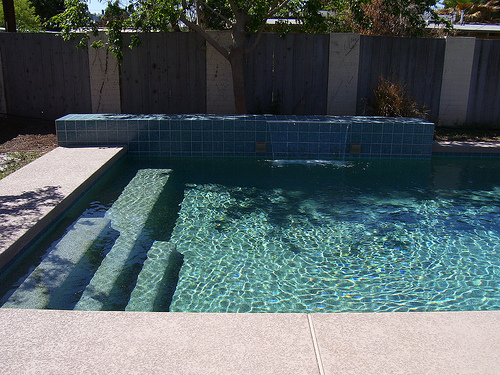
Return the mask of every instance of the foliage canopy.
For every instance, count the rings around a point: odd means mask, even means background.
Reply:
[[[29,0],[14,0],[14,4],[16,20],[17,30],[23,32],[36,32],[41,30],[42,24],[40,18],[36,13],[34,8]],[[4,24],[4,18],[3,7],[0,7],[0,17],[2,25]]]

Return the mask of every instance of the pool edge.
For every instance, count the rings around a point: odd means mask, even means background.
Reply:
[[[0,241],[0,270],[6,265],[66,209],[101,176],[128,151],[123,147],[84,147],[80,148],[58,147],[13,173],[0,180],[0,198],[3,208],[0,212],[2,220],[0,227],[3,237]]]

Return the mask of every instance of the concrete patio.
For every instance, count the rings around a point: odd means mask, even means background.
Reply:
[[[212,314],[166,313],[98,312],[0,309],[1,351],[0,372],[6,374],[262,374],[498,374],[500,367],[500,312],[321,314]]]
[[[500,369],[500,311],[480,312],[303,314],[208,314],[174,313],[98,312],[42,310],[0,309],[0,374],[7,374],[137,374],[400,374],[417,373],[446,374],[498,374]],[[120,149],[81,149],[59,148],[19,171],[0,181],[0,197],[2,201],[2,241],[0,249],[0,263],[5,264],[18,250],[38,233],[125,152]],[[43,205],[27,205],[21,220],[12,208],[12,202],[23,203],[46,189],[51,193]]]

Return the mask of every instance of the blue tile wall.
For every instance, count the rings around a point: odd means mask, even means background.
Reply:
[[[421,119],[353,116],[287,116],[265,115],[222,116],[212,115],[137,115],[115,114],[70,114],[55,121],[59,146],[111,146],[120,145],[127,146],[130,154],[141,155],[174,156],[227,157],[255,157],[281,159],[291,158],[312,159],[366,158],[430,158],[431,154],[434,130],[434,124]],[[266,143],[265,152],[256,152],[256,143]]]

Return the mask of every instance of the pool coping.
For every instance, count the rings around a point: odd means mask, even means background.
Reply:
[[[0,373],[104,373],[249,374],[266,374],[401,373],[497,373],[500,366],[500,311],[379,313],[242,314],[96,312],[45,310],[0,309],[0,329],[3,333],[0,343]],[[61,198],[53,199],[53,208],[63,211],[62,204],[67,206],[127,151],[121,148],[90,148],[78,149],[61,147],[5,178],[8,183],[0,181],[0,196],[36,190],[32,183],[43,181],[37,188],[56,187],[67,200]],[[47,224],[51,215],[32,220],[38,232]],[[468,145],[443,145],[445,149],[455,153]],[[40,175],[47,175],[60,181],[48,183]],[[75,174],[80,176],[80,183],[69,182]],[[55,167],[67,169],[62,172]]]
[[[15,172],[0,180],[0,231],[2,235],[0,239],[0,270],[25,247],[66,209],[112,165],[127,152],[124,147],[92,147],[78,148],[58,147]]]
[[[460,141],[434,141],[432,147],[432,154],[433,156],[441,154],[468,155],[491,155],[500,154],[500,143],[492,142],[482,142]]]

